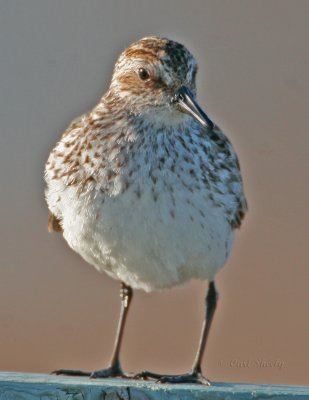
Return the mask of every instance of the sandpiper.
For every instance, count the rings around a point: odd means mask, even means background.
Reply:
[[[231,251],[235,229],[239,228],[247,208],[237,156],[230,142],[220,129],[199,106],[196,99],[196,83],[197,63],[193,55],[181,44],[166,38],[146,37],[134,43],[124,50],[115,65],[109,89],[93,109],[72,122],[50,154],[45,168],[46,195],[49,211],[49,231],[61,231],[68,245],[99,271],[103,271],[121,282],[121,311],[112,359],[108,368],[90,373],[72,370],[57,370],[58,374],[91,376],[92,378],[127,377],[120,365],[120,349],[126,319],[134,288],[149,291],[173,287],[194,278],[207,280],[206,312],[196,356],[191,371],[182,375],[165,375],[144,371],[134,377],[174,383],[188,382],[210,384],[202,374],[201,363],[207,339],[217,302],[217,292],[214,280],[216,273],[225,263]]]

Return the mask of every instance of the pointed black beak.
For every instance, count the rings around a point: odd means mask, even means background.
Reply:
[[[176,102],[179,106],[182,112],[190,115],[200,123],[202,127],[212,130],[214,126],[213,122],[210,119],[206,114],[201,108],[195,100],[193,94],[186,86],[183,86],[178,89],[172,102]]]

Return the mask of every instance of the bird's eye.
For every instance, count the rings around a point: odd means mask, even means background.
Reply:
[[[145,68],[139,68],[138,73],[140,79],[144,81],[148,80],[150,78],[150,74],[149,73]]]

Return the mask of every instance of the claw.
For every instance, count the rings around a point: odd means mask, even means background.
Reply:
[[[149,376],[147,376],[147,371],[143,371],[139,373],[138,373],[134,375],[133,374],[133,379],[136,379],[147,380],[151,377]]]

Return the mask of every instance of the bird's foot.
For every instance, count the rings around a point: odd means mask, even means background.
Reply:
[[[135,379],[141,379],[145,380],[152,379],[159,383],[172,383],[176,384],[181,383],[195,383],[210,386],[209,380],[204,377],[201,373],[196,371],[192,371],[186,374],[174,375],[168,375],[153,373],[148,371],[144,371],[139,373],[134,376]]]
[[[96,379],[99,378],[117,378],[115,377],[122,378],[127,378],[129,377],[128,374],[124,373],[121,368],[122,367],[116,366],[112,366],[105,369],[100,370],[92,372],[90,376],[90,378]]]
[[[101,370],[90,372],[78,370],[70,370],[60,369],[52,372],[52,373],[57,375],[76,376],[85,376],[89,377],[93,379],[102,378],[116,378],[114,377],[123,378],[127,378],[130,376],[126,374],[125,374],[119,366],[112,366]]]

